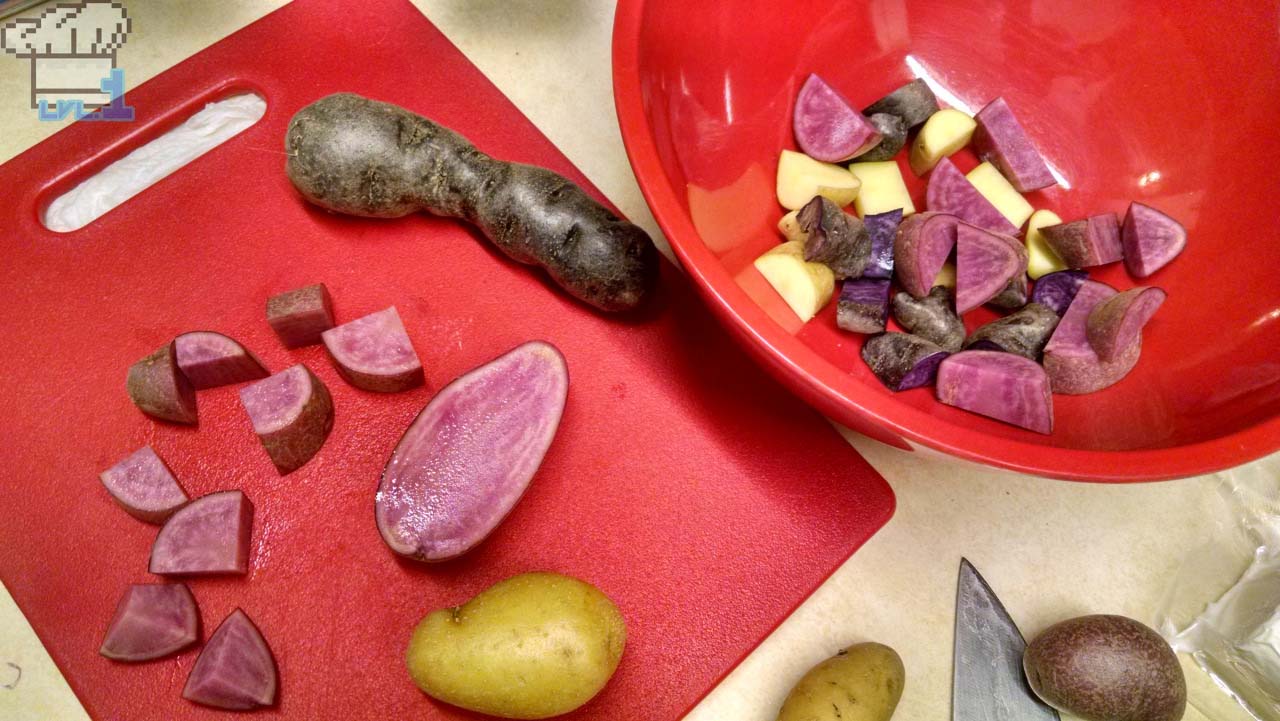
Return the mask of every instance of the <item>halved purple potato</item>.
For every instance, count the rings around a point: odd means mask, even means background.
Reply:
[[[1018,236],[1019,230],[992,203],[985,198],[955,166],[949,158],[942,158],[930,173],[926,191],[926,206],[929,211],[947,213],[954,215],[966,222],[984,229],[1010,236]]]
[[[869,261],[863,273],[863,278],[892,278],[894,267],[894,247],[898,229],[903,219],[903,212],[900,208],[882,213],[868,215],[862,220],[870,238],[871,248]]]
[[[977,125],[971,142],[977,154],[984,160],[992,162],[1018,192],[1025,193],[1055,185],[1055,180],[1042,156],[1031,141],[1002,96],[992,101],[974,116]]]
[[[1059,316],[1046,306],[1032,302],[1012,314],[995,320],[977,328],[965,342],[964,348],[975,350],[995,350],[1016,354],[1037,362],[1044,348],[1059,322]]]
[[[883,332],[887,319],[890,283],[889,279],[865,278],[846,280],[842,286],[837,305],[837,326],[846,331],[868,334]]]
[[[331,298],[326,286],[322,282],[278,294],[269,298],[266,304],[267,321],[285,346],[290,349],[321,343],[321,333],[335,326]]]
[[[1166,299],[1166,292],[1159,288],[1149,287],[1137,287],[1116,294],[1094,307],[1087,319],[1086,334],[1091,345],[1102,361],[1109,361],[1139,340],[1143,328]]]
[[[961,315],[995,298],[1020,276],[1026,277],[1028,256],[1022,244],[1012,238],[968,224],[962,224],[957,228],[956,257],[956,312]]]
[[[271,705],[275,703],[278,681],[277,668],[270,648],[257,627],[242,610],[236,609],[216,629],[205,645],[192,668],[182,693],[183,698],[199,704],[215,708],[233,710],[247,710]]]
[[[881,133],[837,91],[815,74],[811,74],[799,91],[793,117],[793,125],[797,143],[805,154],[819,161],[838,163],[854,158],[877,145],[881,139]]]
[[[1113,213],[1106,213],[1079,220],[1040,228],[1041,237],[1069,268],[1081,268],[1097,266],[1121,260],[1123,256],[1118,221]]]
[[[909,333],[929,341],[949,352],[958,352],[965,339],[965,328],[963,322],[955,312],[952,293],[947,287],[937,286],[932,289],[926,297],[918,299],[905,292],[898,292],[893,299],[893,314],[896,321]]]
[[[934,382],[938,366],[949,353],[930,341],[906,333],[888,332],[869,338],[863,345],[861,356],[876,377],[890,390],[901,391],[928,385]]]
[[[1082,284],[1088,279],[1088,273],[1080,270],[1065,270],[1047,274],[1036,281],[1031,296],[1031,302],[1043,305],[1051,310],[1060,317],[1065,314]]]
[[[894,245],[895,271],[902,288],[916,298],[922,298],[928,295],[940,271],[954,248],[960,219],[953,215],[933,212],[921,212],[905,218],[899,226]]]
[[[967,350],[944,359],[937,370],[936,395],[941,402],[1043,434],[1051,434],[1053,426],[1053,408],[1050,382],[1043,368],[1034,361],[1018,355],[993,351]]]
[[[913,128],[925,122],[939,107],[936,96],[922,79],[914,79],[875,102],[863,110],[864,115],[868,116],[885,113],[901,117],[908,128]]]
[[[174,342],[178,367],[196,389],[200,390],[262,378],[269,375],[262,363],[238,342],[226,335],[209,331],[193,331],[177,336]]]
[[[128,392],[135,405],[146,414],[157,419],[184,424],[196,424],[198,419],[196,394],[194,387],[177,365],[174,343],[169,342],[146,357],[134,363],[128,370],[126,383]]]
[[[1044,350],[1043,365],[1050,379],[1053,393],[1084,394],[1103,389],[1121,380],[1135,366],[1141,351],[1140,335],[1130,346],[1121,350],[1112,360],[1104,361],[1097,355],[1087,337],[1087,320],[1095,306],[1117,294],[1114,289],[1102,283],[1087,280],[1081,286],[1067,311],[1062,317]]]
[[[171,516],[159,532],[152,548],[149,569],[154,574],[206,575],[211,574],[242,574],[247,572],[254,506],[240,490],[214,492],[194,500]]]
[[[159,584],[135,584],[130,586],[120,600],[100,648],[100,655],[117,661],[136,662],[160,658],[177,652],[195,643],[199,636],[199,615],[195,600],[187,586],[180,583],[163,583]]]
[[[868,264],[871,253],[871,242],[869,234],[862,220],[845,212],[834,202],[822,196],[816,196],[798,212],[797,221],[802,231],[807,234],[804,249],[804,259],[809,262],[817,262],[828,266],[837,279],[857,278],[862,275]]]
[[[889,160],[894,158],[906,144],[909,129],[905,121],[899,116],[887,113],[877,113],[869,116],[868,120],[882,136],[880,141],[872,148],[858,157],[859,162],[872,162]]]
[[[498,526],[523,495],[556,434],[568,392],[568,373],[563,356],[552,344],[533,340],[463,375],[441,390],[410,425],[385,466],[376,498],[375,513],[379,531],[389,547],[398,554],[424,562],[444,561],[459,556],[478,544]]]
[[[1123,224],[1121,241],[1126,269],[1132,275],[1139,278],[1145,278],[1166,265],[1186,247],[1187,231],[1180,223],[1160,211],[1141,203],[1133,202],[1128,209]]]
[[[392,306],[325,331],[321,337],[330,356],[343,378],[357,388],[378,392],[398,392],[422,385],[424,381],[423,369],[396,308]]]
[[[112,498],[129,514],[146,523],[161,524],[190,500],[169,468],[150,446],[144,446],[100,474],[100,479]]]
[[[325,385],[304,364],[297,364],[240,390],[241,402],[251,420],[254,430],[271,460],[282,475],[297,469],[313,457],[323,445],[333,425],[334,411],[331,397]]]

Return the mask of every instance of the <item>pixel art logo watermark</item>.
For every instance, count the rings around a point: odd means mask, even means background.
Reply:
[[[0,33],[0,46],[5,52],[31,63],[31,105],[42,121],[59,121],[64,119],[130,121],[134,119],[134,109],[124,102],[124,71],[116,66],[116,52],[125,42],[132,25],[121,0],[81,0],[61,3],[47,9],[38,17],[18,19],[5,25]]]

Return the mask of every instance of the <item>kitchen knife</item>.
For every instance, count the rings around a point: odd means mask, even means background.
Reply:
[[[1022,665],[1025,640],[994,592],[967,559],[961,559],[956,602],[953,690],[953,721],[1060,721],[1057,711],[1041,702],[1027,686]]]

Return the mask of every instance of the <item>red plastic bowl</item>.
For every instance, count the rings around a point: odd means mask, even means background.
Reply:
[[[1232,8],[1166,0],[1079,2],[866,1],[690,2],[683,0],[621,0],[614,33],[614,86],[622,133],[641,188],[674,249],[710,306],[762,364],[818,410],[856,430],[901,448],[917,443],[974,461],[1045,476],[1094,481],[1158,480],[1204,473],[1240,464],[1280,448],[1280,243],[1276,215],[1280,161],[1280,15],[1276,3],[1234,2]],[[928,77],[944,101],[974,110],[1002,94],[1067,183],[1029,196],[1034,206],[1053,209],[1066,220],[1109,210],[1122,215],[1131,199],[1149,203],[1183,221],[1190,235],[1187,251],[1147,281],[1167,289],[1170,297],[1147,329],[1138,368],[1114,387],[1086,396],[1055,395],[1056,432],[1046,437],[939,404],[929,388],[894,394],[880,385],[858,358],[862,338],[836,329],[833,304],[803,327],[750,264],[755,257],[778,242],[774,176],[779,149],[792,148],[791,107],[800,82],[816,71],[857,104],[867,104],[915,76]],[[1117,263],[1093,277],[1123,289],[1135,284]],[[920,210],[924,188],[902,164]],[[964,150],[956,162],[966,171],[976,160]],[[969,327],[989,319],[974,313]]]

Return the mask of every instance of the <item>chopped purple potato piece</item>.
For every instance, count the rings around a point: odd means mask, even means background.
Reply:
[[[266,313],[268,322],[284,345],[290,349],[321,343],[321,333],[335,325],[331,297],[324,283],[319,283],[278,294],[267,300]]]
[[[802,87],[797,99],[793,117],[793,126],[798,145],[805,154],[819,161],[835,163],[846,161],[858,156],[877,145],[881,139],[881,134],[871,122],[859,112],[837,91],[815,74],[811,74]]]
[[[146,357],[134,363],[128,370],[126,383],[128,392],[135,405],[146,414],[156,419],[185,424],[196,424],[198,419],[197,402],[194,387],[178,367],[174,342],[169,342]]]
[[[175,337],[176,358],[179,368],[196,389],[200,390],[263,378],[269,375],[263,364],[237,341],[225,335],[209,331],[192,331]]]
[[[837,326],[846,331],[868,334],[884,332],[886,324],[889,299],[890,279],[864,278],[846,280],[843,284],[837,305]]]
[[[234,490],[213,493],[192,501],[177,512],[162,527],[153,544],[149,569],[153,574],[242,574],[247,573],[253,513],[253,505],[241,491]]]
[[[325,385],[304,365],[300,363],[239,390],[241,402],[268,456],[281,474],[286,474],[302,466],[320,450],[333,426],[334,414],[332,398]]]
[[[375,516],[383,541],[397,554],[423,562],[443,561],[461,555],[477,545],[497,527],[522,497],[556,434],[567,396],[569,377],[563,356],[552,344],[533,340],[463,375],[439,392],[408,428],[385,467],[376,497]]]
[[[222,622],[209,639],[192,668],[182,693],[183,698],[199,704],[215,708],[233,710],[247,710],[272,705],[275,701],[278,683],[276,663],[269,646],[255,624],[242,610],[237,608]]]
[[[1133,201],[1125,215],[1122,232],[1122,246],[1125,266],[1130,274],[1139,278],[1145,278],[1166,265],[1182,252],[1187,243],[1187,232],[1183,226],[1171,217],[1149,206]]]
[[[968,350],[990,350],[1007,352],[1022,356],[1033,361],[1038,361],[1043,350],[1059,321],[1059,316],[1046,306],[1032,302],[1016,312],[979,327],[970,336],[963,346]]]
[[[887,113],[876,113],[868,117],[869,122],[875,127],[882,137],[878,144],[858,157],[858,161],[865,162],[884,161],[893,159],[901,150],[906,143],[908,132],[908,127],[905,121],[899,116]]]
[[[936,344],[911,334],[888,332],[868,338],[863,346],[861,354],[864,361],[880,381],[892,391],[901,391],[932,384],[939,364],[950,354]]]
[[[868,215],[862,220],[869,234],[871,246],[869,263],[863,273],[864,278],[892,278],[894,266],[894,247],[898,228],[904,215],[901,208],[882,213]]]
[[[939,109],[938,102],[933,92],[922,79],[914,79],[864,109],[863,113],[868,116],[879,114],[889,114],[901,117],[908,128],[913,128],[923,123]]]
[[[923,299],[917,299],[905,292],[898,292],[893,299],[893,315],[897,322],[911,334],[931,342],[950,353],[959,351],[965,338],[965,326],[954,310],[952,294],[949,289],[937,285]]]
[[[942,360],[937,372],[937,397],[941,402],[1043,434],[1051,434],[1053,427],[1053,406],[1049,379],[1042,367],[1033,361],[1014,354],[969,349]]]
[[[1044,275],[1036,281],[1031,296],[1031,302],[1038,303],[1047,307],[1060,317],[1065,314],[1080,287],[1088,278],[1087,272],[1078,270],[1065,270]]]
[[[949,158],[942,158],[932,170],[928,180],[926,195],[926,206],[929,211],[949,213],[972,225],[1009,236],[1017,236],[1019,231],[992,203],[985,198],[955,166]]]
[[[180,486],[169,468],[150,446],[144,446],[110,468],[100,473],[100,479],[112,498],[131,515],[146,523],[163,524],[171,515],[188,502],[189,498]]]
[[[339,372],[351,385],[364,390],[389,393],[403,391],[422,385],[424,381],[423,369],[396,308],[392,306],[325,331],[322,335],[324,345]]]
[[[914,297],[921,298],[927,296],[934,285],[934,281],[954,248],[960,221],[957,216],[929,211],[915,214],[904,219],[899,226],[894,245],[894,262],[898,279],[904,289]]]
[[[1136,336],[1129,346],[1120,350],[1112,360],[1104,361],[1097,355],[1087,337],[1087,324],[1089,316],[1097,305],[1115,295],[1116,291],[1108,285],[1094,281],[1084,281],[1067,311],[1062,317],[1044,350],[1043,365],[1050,379],[1053,392],[1068,394],[1086,394],[1108,387],[1122,379],[1135,366],[1141,351],[1140,335]]]
[[[119,601],[100,649],[100,655],[117,661],[136,662],[157,659],[177,652],[195,643],[199,636],[199,615],[194,597],[185,584],[178,583],[132,584]]]
[[[1028,261],[1028,256],[1024,246],[1015,239],[968,224],[962,224],[957,228],[956,257],[956,312],[961,315],[991,300],[1004,291],[1009,284],[1019,276],[1025,277]]]
[[[809,262],[817,262],[828,266],[837,279],[857,278],[862,275],[870,259],[871,243],[869,233],[862,220],[845,212],[834,202],[822,196],[816,196],[798,212],[797,221],[802,231],[807,234],[804,247],[804,259]]]
[[[1123,255],[1119,231],[1119,223],[1114,214],[1104,213],[1085,219],[1040,228],[1041,236],[1058,257],[1070,268],[1082,268],[1102,265],[1121,260]]]
[[[992,298],[987,304],[1004,309],[1015,309],[1023,307],[1028,301],[1028,279],[1025,272],[1012,278],[1002,291]]]
[[[1086,334],[1090,344],[1103,362],[1114,360],[1124,349],[1133,345],[1140,337],[1143,328],[1166,299],[1166,292],[1159,288],[1149,287],[1135,287],[1110,297],[1093,308],[1087,319]]]
[[[1010,182],[1018,192],[1024,193],[1055,185],[1055,180],[1044,160],[1003,98],[996,98],[973,117],[977,124],[972,140],[975,151],[982,159],[992,162]]]

